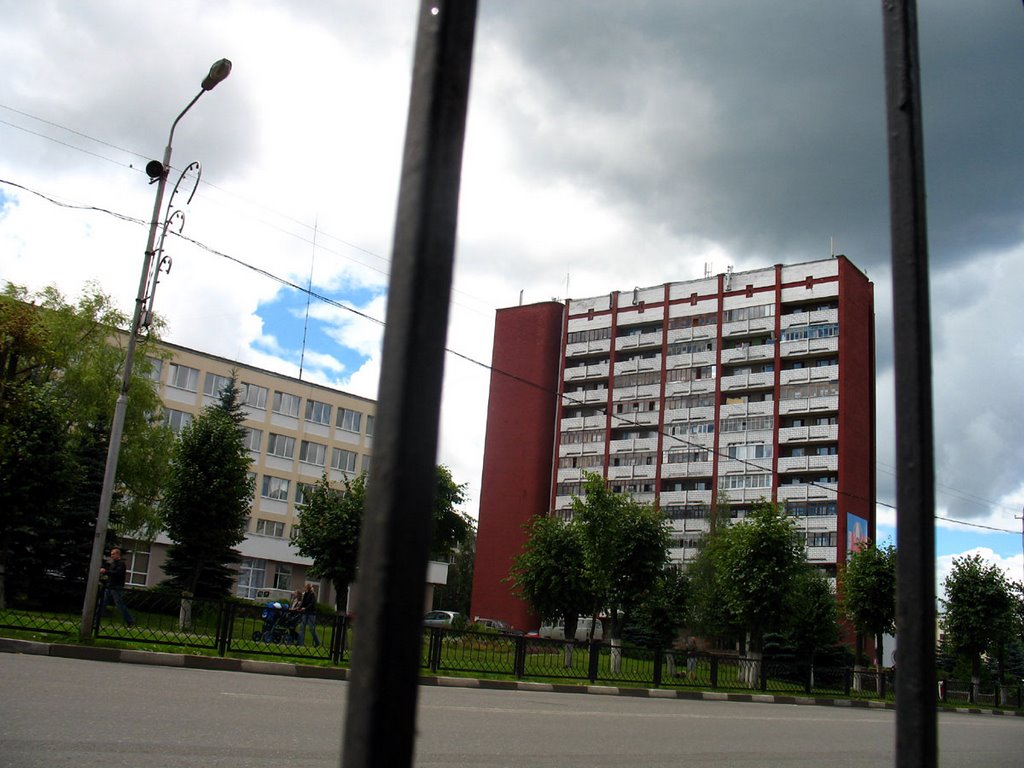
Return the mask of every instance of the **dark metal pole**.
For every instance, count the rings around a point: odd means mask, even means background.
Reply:
[[[898,673],[896,681],[896,765],[902,768],[928,768],[937,765],[936,678],[935,669],[935,574],[933,420],[925,192],[916,12],[915,0],[882,0],[883,12],[889,157],[895,382],[897,475],[897,597]]]
[[[418,674],[432,506],[436,482],[437,437],[462,156],[477,5],[476,0],[423,0],[420,7],[415,57],[396,224],[383,349],[372,479],[369,484],[359,563],[357,618],[341,765],[350,768],[411,766],[413,758]]]

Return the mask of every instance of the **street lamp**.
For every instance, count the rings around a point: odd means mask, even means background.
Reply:
[[[153,299],[161,264],[155,257],[161,249],[169,222],[169,217],[162,222],[160,214],[170,165],[174,132],[179,122],[204,93],[211,90],[229,76],[232,65],[228,59],[221,59],[213,64],[201,85],[201,89],[176,118],[171,127],[162,162],[153,160],[147,164],[146,171],[152,181],[157,183],[156,195],[133,317],[127,345],[120,390],[113,414],[104,476],[84,599],[80,629],[80,638],[87,639],[91,633],[95,616],[96,596],[112,500],[114,482],[117,468],[137,339],[143,327],[148,327],[151,321]],[[159,249],[155,249],[158,228],[162,229]]]

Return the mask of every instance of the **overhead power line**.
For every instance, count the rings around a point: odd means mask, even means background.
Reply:
[[[168,232],[174,236],[191,244],[200,249],[238,265],[286,287],[383,327],[384,321],[337,300],[294,282],[180,233]],[[147,222],[137,218],[96,206],[68,203],[9,180],[0,179],[0,184],[5,184],[25,191],[64,208],[92,211],[108,214],[120,220],[146,226]],[[560,396],[557,391],[446,347],[445,352],[492,373],[503,376],[554,397]],[[719,458],[726,458],[764,473],[766,468],[753,461],[730,457],[726,453],[660,430],[655,430],[664,438],[683,446],[713,453]],[[933,517],[940,521],[964,526],[1017,535],[1017,531],[937,515]],[[806,484],[849,498],[870,503],[870,498],[828,487],[812,481]],[[619,426],[654,426],[641,425],[617,414],[610,414],[610,418],[619,422]],[[562,398],[575,405],[586,405],[586,401],[574,397],[569,393],[562,393]],[[895,505],[875,499],[874,504],[896,511]]]

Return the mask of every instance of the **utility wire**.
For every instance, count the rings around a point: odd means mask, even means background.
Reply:
[[[383,327],[385,322],[362,311],[247,262],[180,233],[169,232],[174,236],[203,250],[263,276],[284,286]],[[538,390],[545,394],[558,397],[557,391],[446,347],[445,352],[483,369],[493,374],[497,374]],[[64,208],[97,211],[131,223],[146,225],[143,220],[94,206],[66,203],[24,186],[1,178],[0,184],[6,184],[23,190]],[[767,468],[752,461],[730,457],[726,453],[663,431],[654,429],[659,435],[680,445],[705,451],[718,457],[734,461],[763,473]],[[935,515],[934,519],[960,525],[1016,535],[1017,531]],[[846,491],[839,491],[812,481],[804,485],[871,504],[871,499]],[[651,427],[655,425],[642,425],[617,414],[609,414],[609,418],[619,422],[618,426]],[[584,400],[573,397],[571,393],[562,393],[562,398],[572,405],[593,405]],[[874,504],[896,511],[895,505],[875,499]]]

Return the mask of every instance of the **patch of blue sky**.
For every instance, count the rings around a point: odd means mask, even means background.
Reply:
[[[988,531],[963,527],[954,528],[937,525],[935,536],[936,555],[941,556],[966,552],[976,548],[987,548],[1003,558],[1009,558],[1021,554],[1022,546],[1022,537],[1020,533],[1014,532],[1007,526],[1007,532]],[[892,526],[877,524],[876,529],[876,540],[881,544],[896,543],[896,529]]]
[[[311,351],[337,359],[344,367],[344,371],[327,371],[328,375],[344,378],[357,370],[368,358],[356,350],[340,345],[326,333],[324,324],[313,317],[306,324],[306,294],[292,290],[287,290],[280,293],[274,301],[261,304],[257,311],[263,322],[263,331],[265,336],[273,337],[278,347],[268,343],[259,344],[266,352],[277,355],[297,365],[302,354],[304,329],[306,338],[305,347],[307,354]],[[312,311],[317,301],[314,297],[310,306]],[[372,297],[373,293],[367,292],[368,297]]]

